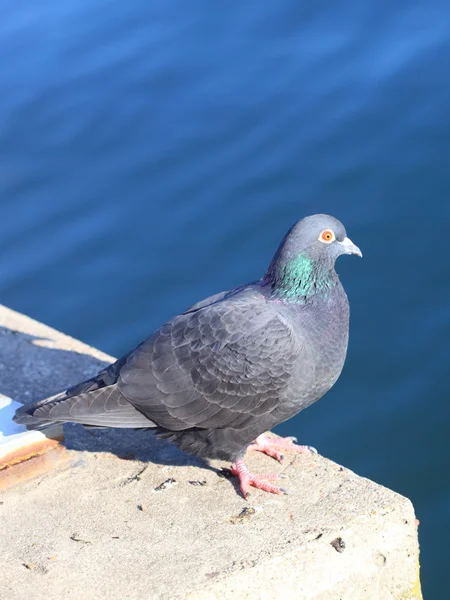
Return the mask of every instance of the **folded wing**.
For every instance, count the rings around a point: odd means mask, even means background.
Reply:
[[[132,353],[121,370],[117,384],[120,391],[136,408],[160,427],[175,431],[191,428],[213,429],[218,428],[240,428],[253,418],[269,413],[274,410],[290,381],[299,357],[300,346],[291,329],[262,295],[246,294],[234,296],[182,315],[171,320]]]

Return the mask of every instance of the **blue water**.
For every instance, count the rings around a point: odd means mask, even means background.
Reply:
[[[450,5],[446,2],[385,1],[216,3],[167,0],[116,2],[104,0],[22,0],[14,3],[0,0],[0,301],[113,354],[124,353],[164,321],[202,297],[261,276],[286,228],[303,215],[327,211],[343,220],[351,237],[364,251],[364,260],[344,256],[337,264],[352,306],[351,343],[343,376],[327,397],[280,429],[318,447],[322,454],[413,499],[420,522],[422,578],[426,600],[448,598],[447,570],[450,558],[445,533],[450,532],[450,403],[448,383],[450,324],[449,244],[450,240]]]

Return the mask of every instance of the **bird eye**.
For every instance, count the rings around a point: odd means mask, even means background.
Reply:
[[[329,229],[325,229],[327,230],[322,231],[319,237],[319,240],[324,243],[330,243],[334,241],[335,239],[335,235],[333,231]]]

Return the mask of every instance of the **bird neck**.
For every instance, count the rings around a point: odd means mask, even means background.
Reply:
[[[283,299],[298,302],[304,302],[308,299],[319,294],[324,294],[330,291],[334,287],[338,280],[337,276],[334,269],[334,264],[312,258],[306,253],[302,253],[288,260],[282,260],[281,257],[275,257],[264,278],[264,283],[272,287],[272,296]]]

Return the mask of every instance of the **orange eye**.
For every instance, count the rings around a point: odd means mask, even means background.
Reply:
[[[325,243],[330,243],[334,241],[335,239],[335,235],[333,231],[328,229],[327,229],[323,231],[322,232],[319,237],[319,240]]]

